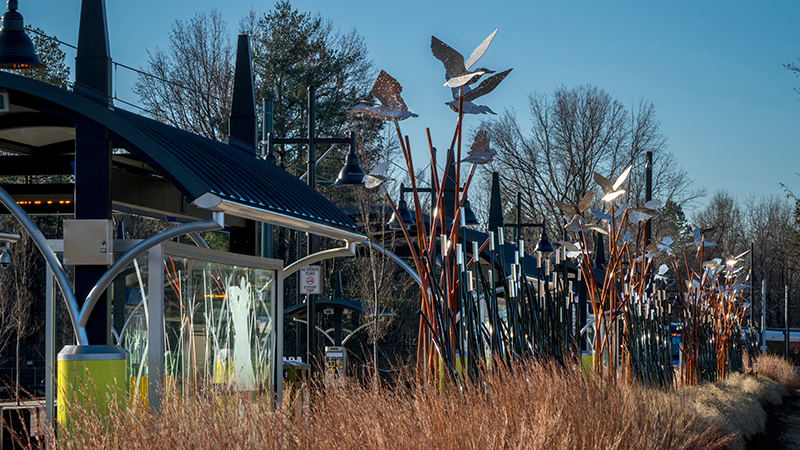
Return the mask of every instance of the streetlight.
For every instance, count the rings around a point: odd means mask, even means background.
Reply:
[[[405,225],[406,230],[411,230],[416,224],[412,214],[408,208],[407,203],[404,197],[405,192],[407,192],[405,186],[401,182],[400,189],[400,200],[397,206],[397,212],[401,220],[398,220],[397,214],[393,213],[387,225],[390,230],[398,231],[402,229],[400,222]]]
[[[343,166],[338,175],[337,179],[334,183],[334,185],[364,185],[363,178],[365,173],[359,164],[359,159],[355,152],[355,145],[354,134],[351,135],[353,139],[351,142],[350,147],[345,166]]]
[[[517,192],[516,209],[516,223],[501,222],[503,227],[514,227],[516,232],[516,239],[521,241],[521,229],[524,227],[537,227],[543,229],[539,240],[534,248],[534,252],[543,253],[551,253],[555,251],[549,239],[545,230],[545,222],[535,223],[523,223],[521,213],[521,193]]]
[[[354,152],[356,141],[355,132],[348,132],[345,138],[325,138],[316,136],[316,89],[313,85],[308,87],[307,119],[308,133],[307,137],[301,138],[276,138],[269,132],[266,137],[267,160],[274,164],[277,160],[274,156],[273,145],[296,144],[304,144],[308,146],[307,183],[312,189],[316,189],[316,144],[349,144],[350,150],[348,157],[348,163],[352,161],[351,156],[354,157],[355,165],[358,166],[358,159]],[[306,356],[308,363],[312,365],[312,375],[315,371],[317,343],[316,334],[316,294],[309,294],[307,298],[307,340]],[[316,253],[316,241],[313,233],[307,233],[307,256]],[[357,183],[344,183],[337,180],[337,184],[359,184]],[[352,181],[355,177],[351,176],[348,180]],[[300,252],[298,246],[298,258]],[[363,169],[361,175],[363,180]]]
[[[37,55],[32,41],[29,36],[25,33],[23,17],[18,11],[18,0],[8,0],[7,5],[7,11],[2,17],[2,26],[0,29],[0,68],[7,69],[25,69],[46,67],[44,66]]]
[[[405,193],[413,192],[414,188],[406,188],[402,183],[400,186],[400,200],[397,206],[397,210],[404,223],[409,230],[416,224],[404,198]],[[465,199],[464,206],[464,217],[466,225],[476,225],[480,223],[475,214],[471,209],[469,201]],[[401,230],[400,226],[395,214],[393,213],[388,224],[389,229],[396,230]],[[433,188],[416,188],[417,193],[429,193],[433,192]],[[444,188],[449,191],[455,191],[455,188]],[[445,211],[452,210],[446,204]]]

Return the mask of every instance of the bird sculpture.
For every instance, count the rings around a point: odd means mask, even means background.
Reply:
[[[726,267],[732,268],[734,266],[740,261],[741,261],[743,257],[749,253],[749,250],[748,250],[738,255],[734,256],[729,252],[726,252],[725,256],[725,263]]]
[[[472,71],[469,70],[483,55],[487,50],[498,30],[497,29],[476,48],[465,62],[462,54],[434,36],[431,37],[431,50],[434,56],[442,62],[449,78],[445,85],[451,87],[460,87],[476,82],[482,75],[494,72],[484,68],[479,68]]]
[[[644,256],[648,258],[652,258],[665,251],[669,253],[673,253],[673,249],[669,246],[673,244],[673,238],[666,236],[659,242],[654,242],[646,247]]]
[[[486,164],[492,161],[493,157],[497,154],[496,150],[490,148],[488,134],[486,130],[481,129],[476,134],[467,157],[460,162],[466,162],[474,164]]]
[[[716,246],[717,244],[713,242],[707,241],[705,239],[705,234],[713,230],[715,228],[711,227],[703,228],[696,227],[693,229],[693,233],[696,240],[692,243],[694,244],[703,247]]]
[[[446,103],[454,112],[458,112],[459,102],[459,94],[462,98],[461,106],[464,114],[497,114],[487,106],[483,105],[477,105],[472,101],[489,93],[495,89],[513,69],[509,69],[484,79],[474,90],[467,86],[451,88],[452,100]],[[446,72],[445,79],[450,80],[449,76]]]
[[[575,242],[575,243],[567,241],[560,240],[556,242],[561,245],[561,246],[565,251],[565,257],[571,259],[579,257],[583,255],[582,247],[580,242]]]
[[[665,280],[667,279],[666,274],[668,272],[669,268],[666,264],[661,264],[663,265],[660,265],[658,270],[654,278],[657,280]]]
[[[381,104],[376,106],[362,103],[350,109],[353,112],[362,112],[381,120],[402,120],[412,117],[418,117],[418,115],[409,111],[405,103],[400,95],[403,89],[399,82],[386,72],[381,70],[371,88],[371,93]]]
[[[594,172],[594,181],[600,186],[604,193],[602,200],[609,203],[627,192],[623,189],[620,188],[632,169],[632,164],[624,170],[614,183],[613,183],[608,179],[596,172]]]
[[[661,213],[658,209],[661,205],[661,200],[651,200],[646,202],[644,207],[638,208],[629,208],[628,215],[629,222],[636,224],[637,223],[646,221]]]
[[[576,233],[579,233],[586,230],[583,227],[583,222],[580,215],[576,214],[570,219],[572,220],[567,220],[565,227],[566,228]]]
[[[566,204],[566,203],[559,201],[554,201],[555,205],[565,213],[573,215],[579,215],[588,209],[591,204],[591,201],[593,197],[593,192],[587,192],[577,205]]]
[[[385,182],[393,180],[386,175],[388,164],[385,160],[375,166],[372,171],[368,174],[364,175],[363,181],[367,189],[371,189],[381,185]]]

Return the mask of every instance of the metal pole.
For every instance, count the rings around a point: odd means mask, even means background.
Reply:
[[[766,319],[767,303],[767,299],[766,280],[762,280],[762,287],[761,291],[762,297],[761,322],[761,348],[762,354],[766,355],[766,337],[765,333],[766,329]]]
[[[753,325],[753,320],[754,288],[755,281],[754,274],[754,244],[755,243],[751,242],[750,247],[750,270],[749,275],[750,295],[749,318],[749,326],[752,327]]]
[[[517,192],[516,211],[516,215],[515,240],[522,240],[521,233],[521,226],[522,222],[521,215],[521,192]]]
[[[789,286],[785,286],[784,307],[785,330],[784,343],[784,355],[787,362],[789,358],[789,346],[790,340],[789,333],[790,335],[789,320]]]
[[[262,141],[266,142],[269,133],[273,132],[273,99],[269,98],[264,98],[262,105]],[[272,258],[273,252],[273,228],[272,224],[262,223],[261,228],[261,256],[265,258]],[[265,149],[264,157],[267,153]]]
[[[55,318],[56,310],[54,274],[50,266],[46,265],[46,316],[45,357],[46,363],[45,367],[46,371],[45,376],[45,403],[50,417],[55,417],[54,401],[55,399],[55,378],[57,367],[55,345]]]
[[[307,169],[308,177],[307,181],[310,188],[316,189],[316,174],[315,127],[315,88],[313,85],[308,87],[308,156]],[[317,347],[316,330],[316,295],[310,294],[307,298],[307,354],[308,362],[311,366],[311,374],[315,373],[315,364]],[[314,253],[315,249],[315,240],[313,234],[307,232],[307,254],[310,255]]]
[[[645,201],[648,202],[652,200],[652,151],[648,151],[646,154],[645,179]],[[645,246],[650,245],[651,241],[651,219],[648,219],[645,223]]]

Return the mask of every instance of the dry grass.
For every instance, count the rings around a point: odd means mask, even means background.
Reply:
[[[766,377],[735,374],[725,380],[715,383],[708,383],[693,387],[683,388],[677,391],[676,395],[690,402],[705,422],[714,425],[732,438],[728,448],[735,450],[746,448],[746,444],[752,437],[765,431],[768,417],[764,407],[770,404],[780,405],[788,393],[782,385]]]
[[[320,390],[312,397],[311,406],[303,409],[284,408],[275,413],[264,398],[247,395],[217,396],[207,389],[186,397],[174,397],[166,402],[160,416],[140,411],[133,415],[123,410],[116,411],[108,425],[103,425],[87,411],[76,413],[73,430],[62,437],[58,447],[62,449],[134,449],[167,448],[171,450],[213,448],[259,449],[270,448],[460,449],[530,448],[535,449],[706,449],[724,448],[728,441],[714,421],[699,414],[690,401],[674,394],[606,380],[588,383],[577,368],[562,369],[544,365],[518,368],[513,375],[506,372],[495,373],[485,386],[471,388],[462,393],[451,387],[442,391],[427,385],[395,390],[355,387]]]
[[[784,386],[787,390],[792,391],[800,389],[800,378],[792,365],[788,363],[785,359],[775,355],[764,355],[758,357],[753,363],[753,370],[757,373],[772,379]]]

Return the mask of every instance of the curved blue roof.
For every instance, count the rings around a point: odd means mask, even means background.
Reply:
[[[9,91],[10,103],[19,101],[37,105],[40,110],[74,121],[75,114],[82,115],[107,128],[110,139],[144,161],[185,195],[188,201],[207,209],[223,211],[234,215],[309,231],[313,233],[344,239],[358,240],[360,236],[355,223],[321,194],[282,169],[255,156],[256,153],[190,133],[122,109],[106,107],[101,103],[73,92],[9,73],[0,72],[0,86]]]

